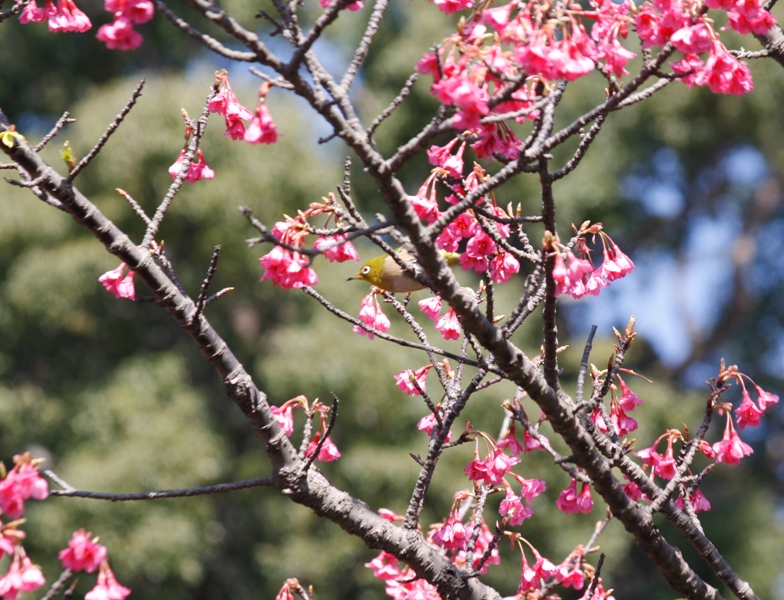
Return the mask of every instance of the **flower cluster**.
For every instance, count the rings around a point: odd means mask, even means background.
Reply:
[[[154,4],[149,0],[105,0],[104,8],[114,16],[112,22],[101,26],[96,35],[97,39],[105,43],[109,49],[133,50],[139,47],[143,41],[143,36],[133,28],[135,24],[142,24],[151,20],[154,14]],[[22,10],[19,18],[21,23],[39,22],[48,21],[49,30],[53,32],[74,32],[83,33],[93,26],[88,16],[77,7],[73,0],[58,0],[57,6],[50,0],[46,0],[43,8],[39,7],[35,0],[31,0]]]
[[[515,0],[491,8],[486,2],[461,24],[457,33],[445,39],[436,52],[426,54],[417,65],[418,71],[433,75],[431,93],[444,104],[455,108],[454,127],[481,139],[474,148],[485,156],[498,153],[507,158],[515,158],[520,143],[500,121],[504,118],[520,122],[538,117],[536,84],[541,82],[546,93],[550,83],[560,80],[572,81],[598,69],[609,77],[623,77],[627,63],[637,55],[620,44],[627,37],[630,25],[634,26],[645,48],[664,47],[669,41],[684,57],[671,65],[688,85],[708,86],[716,93],[743,94],[753,87],[748,67],[734,58],[719,40],[719,36],[706,12],[709,8],[727,11],[730,27],[743,34],[764,34],[776,23],[760,0],[648,0],[637,6],[631,1],[593,0],[586,6],[564,1]],[[432,0],[445,13],[475,8],[475,3],[467,0]],[[698,55],[707,53],[704,63]],[[504,115],[489,121],[486,117]]]
[[[210,112],[225,116],[226,130],[225,134],[235,140],[241,139],[252,144],[274,144],[277,140],[276,128],[266,103],[266,96],[271,88],[266,82],[259,87],[259,99],[255,114],[240,103],[231,89],[227,71],[223,69],[215,73],[218,92],[210,101],[208,107]],[[244,121],[251,121],[250,125],[246,128]]]
[[[508,222],[512,216],[485,197],[480,199],[474,206],[488,216],[480,219],[475,208],[468,208],[445,226],[435,241],[437,247],[448,252],[457,252],[462,245],[465,249],[460,256],[460,266],[466,270],[472,270],[479,274],[487,273],[495,283],[505,283],[520,270],[520,262],[508,249],[501,246],[496,240],[507,240],[512,232]],[[408,198],[417,215],[429,224],[435,222],[443,214],[438,205],[437,184],[442,183],[453,192],[444,198],[448,204],[455,205],[467,194],[473,192],[487,176],[486,171],[477,163],[466,177],[462,177],[464,143],[459,147],[456,154],[450,153],[458,140],[454,140],[444,147],[432,146],[428,152],[430,162],[436,167],[419,189],[417,194]]]
[[[320,445],[319,451],[316,460],[328,462],[337,460],[342,455],[328,434],[327,418],[330,408],[322,403],[317,399],[309,406],[306,396],[298,396],[289,400],[279,407],[271,406],[271,411],[277,422],[287,436],[291,436],[294,430],[293,411],[298,408],[302,408],[311,420],[317,412],[320,417],[320,425],[306,449],[305,456],[311,456]]]
[[[202,150],[198,148],[197,153],[196,160],[190,162],[188,169],[184,176],[184,180],[191,183],[204,179],[210,180],[214,178],[215,173],[206,163]],[[176,161],[169,167],[168,171],[172,179],[176,179],[180,172],[187,152],[187,145],[189,134],[186,134],[186,147],[182,149]]]
[[[610,404],[610,411],[609,418],[612,429],[617,436],[624,436],[638,428],[638,422],[627,414],[634,410],[638,405],[642,404],[642,400],[630,389],[618,374],[619,384],[622,392],[620,398],[617,397],[616,389],[612,389],[612,398]],[[597,407],[591,414],[591,418],[601,432],[608,433],[609,429],[601,410]]]
[[[56,6],[51,0],[47,0],[43,8],[39,7],[35,0],[31,0],[21,11],[19,19],[22,24],[47,21],[49,30],[53,32],[85,32],[91,28],[92,24],[88,16],[76,6],[72,0],[59,0]]]
[[[753,448],[741,440],[731,415],[734,413],[739,428],[760,426],[760,418],[768,408],[778,403],[780,397],[764,390],[746,375],[738,372],[737,367],[733,366],[725,369],[723,365],[720,380],[726,383],[736,380],[742,387],[742,400],[739,406],[733,411],[730,403],[718,403],[711,409],[722,415],[726,415],[725,426],[722,439],[712,445],[702,439],[697,442],[699,451],[708,458],[720,463],[736,466],[743,457],[753,454]],[[673,479],[683,467],[676,457],[673,446],[675,442],[686,443],[684,434],[676,429],[669,429],[655,440],[652,445],[636,452],[645,468],[650,468],[651,476],[657,476],[669,480]],[[689,499],[696,512],[710,509],[710,503],[697,487],[689,489]],[[646,499],[636,484],[630,482],[624,486],[626,492],[633,500]],[[745,379],[752,383],[757,393],[757,403],[753,401],[745,386]],[[663,455],[657,449],[662,440],[666,440],[666,448]],[[682,507],[684,503],[680,496],[676,502]]]
[[[0,483],[0,511],[12,519],[18,519],[24,512],[24,502],[31,498],[38,500],[42,500],[48,497],[49,491],[46,481],[39,475],[37,467],[41,460],[33,459],[28,452],[21,455],[14,456],[14,466]]]
[[[598,296],[602,288],[609,286],[611,282],[624,277],[634,269],[634,265],[630,258],[625,254],[620,249],[602,229],[602,225],[598,223],[588,227],[582,226],[577,245],[581,257],[577,257],[570,248],[563,248],[563,253],[558,249],[560,244],[546,232],[546,243],[551,242],[554,248],[554,264],[552,274],[556,285],[555,296],[566,294],[578,299],[586,295]],[[599,267],[594,268],[590,259],[590,252],[586,245],[584,236],[589,234],[598,235],[602,243],[603,251],[603,261]]]
[[[358,317],[366,326],[379,332],[385,333],[390,329],[391,323],[388,318],[383,312],[377,298],[377,291],[372,289],[370,293],[362,299],[360,311]],[[361,336],[367,336],[371,341],[375,336],[373,332],[359,325],[354,325],[353,331]]]
[[[134,24],[143,24],[152,19],[154,12],[154,4],[149,0],[105,0],[105,9],[113,15],[113,21],[99,28],[96,37],[105,43],[109,49],[133,50],[139,47],[143,41],[142,35],[134,29]]]
[[[343,225],[339,215],[340,210],[332,194],[321,203],[312,203],[306,211],[300,211],[296,217],[286,217],[286,221],[276,223],[271,233],[274,238],[283,245],[276,246],[266,255],[260,258],[260,263],[265,272],[261,280],[270,280],[284,289],[300,288],[304,285],[312,286],[317,284],[318,277],[310,265],[310,260],[295,248],[303,248],[307,237],[313,230],[307,219],[323,214],[327,214],[327,224],[333,217],[338,228]],[[326,239],[320,235],[313,248],[325,255],[328,260],[340,262],[351,260],[359,260],[359,256],[350,241],[340,233]]]

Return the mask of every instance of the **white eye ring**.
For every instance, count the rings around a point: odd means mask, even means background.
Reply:
[[[366,266],[362,268],[361,273],[364,275],[370,274],[371,268],[370,266]]]

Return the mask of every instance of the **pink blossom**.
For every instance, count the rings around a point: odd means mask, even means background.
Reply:
[[[710,510],[711,506],[707,499],[698,488],[695,488],[689,498],[695,513]],[[685,504],[683,500],[683,496],[679,495],[675,502],[676,506],[682,510],[685,509]]]
[[[521,484],[521,496],[525,498],[527,502],[531,502],[533,498],[543,493],[546,489],[546,484],[543,480],[537,479],[526,479],[517,475],[512,474],[515,479]]]
[[[556,501],[557,508],[567,514],[578,512],[580,505],[578,501],[577,489],[576,488],[577,483],[576,479],[572,479],[568,487],[564,490],[561,493]]]
[[[626,414],[618,402],[613,402],[611,408],[610,419],[618,436],[624,436],[638,428],[638,424],[636,420]]]
[[[642,404],[642,400],[628,387],[619,375],[618,379],[621,390],[621,397],[619,401],[620,407],[626,412],[631,412],[637,406]]]
[[[684,53],[700,54],[709,51],[713,44],[713,33],[710,27],[704,22],[699,22],[694,25],[682,28],[675,32],[670,39],[677,50]]]
[[[118,16],[122,15],[128,18],[135,24],[142,24],[151,20],[154,14],[154,4],[149,0],[105,0],[104,5],[105,10]]]
[[[129,270],[127,274],[123,277],[123,271],[127,265],[122,262],[115,270],[108,271],[99,277],[98,280],[104,286],[106,290],[115,295],[116,298],[123,298],[131,300],[135,300],[135,288],[133,276],[134,272]]]
[[[460,338],[461,333],[461,328],[456,314],[452,308],[450,307],[447,312],[436,321],[434,325],[436,329],[440,331],[443,337],[447,340]]]
[[[474,3],[473,0],[432,0],[444,14],[451,14],[455,12],[472,8]]]
[[[443,147],[432,145],[427,153],[430,164],[444,169],[448,172],[450,176],[457,178],[461,177],[464,167],[463,154],[466,146],[466,142],[462,143],[455,154],[451,153],[454,146],[459,142],[459,138],[456,138]]]
[[[519,525],[523,523],[525,519],[530,518],[533,514],[532,509],[521,502],[521,498],[513,493],[512,489],[507,484],[505,498],[501,501],[499,509],[499,514],[503,517],[508,519],[508,525],[513,526]]]
[[[716,454],[710,444],[703,439],[699,444],[699,449],[703,454],[709,458],[715,458]]]
[[[421,395],[420,391],[426,391],[426,379],[428,372],[433,366],[429,364],[422,367],[414,371],[410,370],[406,370],[393,376],[398,388],[408,395],[413,396]],[[412,379],[416,380],[416,386],[413,384]]]
[[[622,484],[621,486],[628,497],[635,502],[641,499],[646,499],[647,501],[647,496],[642,492],[637,484],[633,482],[628,482],[630,483]]]
[[[139,32],[134,29],[132,22],[128,17],[120,15],[116,17],[112,22],[101,26],[96,34],[96,38],[105,43],[108,49],[133,50],[139,47],[143,41],[143,37]]]
[[[310,267],[309,260],[298,252],[294,252],[276,245],[268,254],[260,258],[260,265],[266,271],[260,281],[271,279],[273,283],[284,289],[300,288],[304,285],[312,286],[318,284],[318,277],[314,270]]]
[[[107,551],[105,547],[97,543],[97,538],[91,540],[92,534],[81,529],[72,534],[72,537],[67,546],[69,547],[59,552],[59,558],[64,569],[69,569],[73,571],[79,571],[83,570],[89,573],[94,572],[107,557]]]
[[[554,564],[542,556],[533,548],[535,560],[533,567],[529,566],[524,555],[522,561],[522,572],[518,592],[520,595],[524,592],[534,590],[539,588],[541,582],[549,579],[556,574],[557,568]]]
[[[361,307],[358,317],[365,325],[380,332],[385,332],[389,330],[391,326],[391,322],[382,311],[375,293],[371,292],[362,300]],[[355,324],[353,331],[361,336],[367,336],[371,341],[375,337],[373,333]]]
[[[318,250],[322,251],[323,255],[331,262],[341,262],[359,260],[359,256],[353,244],[347,240],[347,236],[342,234],[337,234],[328,238],[324,236],[319,236],[314,246]]]
[[[677,474],[677,465],[674,456],[672,444],[672,437],[668,437],[668,445],[664,456],[660,458],[654,466],[654,472],[661,477],[665,479],[671,479]]]
[[[436,179],[434,175],[431,175],[418,190],[416,195],[407,197],[419,218],[424,220],[429,224],[433,222],[439,217],[440,213],[437,202]]]
[[[327,436],[315,460],[326,462],[334,461],[341,457],[341,454],[329,435]],[[321,432],[317,432],[313,439],[308,446],[306,450],[306,456],[311,456],[315,450],[321,438]]]
[[[270,409],[274,416],[278,424],[287,436],[292,436],[294,429],[293,410],[294,406],[290,402],[286,402],[280,407],[272,405],[271,404]]]
[[[755,388],[759,396],[758,399],[758,403],[761,410],[765,411],[770,406],[777,404],[779,401],[779,396],[765,391],[759,386],[755,384]]]
[[[425,432],[430,436],[438,424],[434,414],[430,413],[418,421],[417,425],[417,429]],[[451,440],[452,434],[451,430],[446,435],[445,442],[447,443]]]
[[[520,458],[507,455],[500,451],[493,449],[484,459],[480,460],[477,454],[464,470],[468,476],[470,480],[479,481],[487,485],[497,485],[501,483],[505,474],[509,472],[514,465],[520,462]]]
[[[476,220],[474,216],[468,212],[460,215],[448,225],[443,230],[436,240],[436,244],[438,248],[443,249],[449,252],[457,252],[459,244],[462,239],[470,237],[474,234],[476,227]]]
[[[98,576],[96,586],[84,596],[84,600],[124,600],[132,591],[118,583],[114,574],[105,560],[100,566],[100,570]]]
[[[440,296],[434,296],[419,301],[418,305],[421,311],[430,319],[437,320],[439,317],[442,306],[442,300]]]
[[[76,6],[72,0],[59,0],[55,13],[49,15],[49,21],[48,26],[50,31],[55,32],[84,32],[88,30],[92,27],[92,23],[85,13]]]
[[[383,581],[388,581],[396,579],[400,576],[401,572],[399,566],[399,561],[392,554],[382,551],[376,558],[364,565],[372,570],[375,577]]]
[[[613,242],[609,241],[604,243],[603,254],[603,262],[599,269],[600,275],[609,282],[622,278],[632,271],[635,268],[633,263],[629,257],[621,251],[619,247]]]
[[[434,532],[432,539],[434,543],[445,548],[447,550],[455,552],[465,549],[468,538],[468,532],[462,522],[456,518],[454,514],[450,514],[442,526]]]
[[[524,452],[524,448],[515,436],[515,428],[513,424],[505,436],[497,444],[499,448],[509,448],[512,455],[517,456]]]
[[[584,574],[581,568],[582,556],[582,552],[575,555],[574,551],[558,566],[555,575],[556,580],[561,583],[564,587],[571,587],[577,590],[583,589],[584,584]]]
[[[189,168],[183,180],[192,183],[204,179],[210,180],[214,178],[215,173],[206,163],[202,150],[198,148],[197,153],[197,160],[190,163]],[[169,167],[168,172],[174,180],[179,175],[186,153],[186,149],[182,149],[176,161]]]
[[[746,389],[742,389],[742,403],[734,410],[737,420],[738,427],[742,429],[747,426],[756,427],[760,425],[760,420],[764,412],[753,402],[749,393]]]
[[[586,514],[590,513],[593,507],[593,502],[590,485],[586,483],[582,483],[580,495],[577,499],[577,511]]]
[[[526,453],[538,449],[542,448],[542,444],[525,429],[523,434],[524,436],[524,445]]]
[[[14,520],[24,513],[24,501],[31,499],[42,500],[48,497],[49,491],[47,482],[40,476],[29,454],[14,456],[15,465],[0,483],[0,510]]]
[[[31,592],[36,590],[43,586],[45,582],[43,575],[40,569],[32,564],[32,562],[27,556],[21,546],[17,546],[14,558],[6,575],[0,579],[0,596],[5,600],[16,600],[21,592]]]
[[[209,111],[224,116],[226,127],[226,131],[224,135],[230,136],[233,140],[244,139],[246,134],[246,130],[243,121],[249,121],[254,119],[254,114],[240,103],[231,89],[228,75],[225,70],[216,72],[216,79],[219,83],[219,89],[217,94],[212,98],[208,104]],[[250,143],[258,143],[259,140]]]
[[[291,590],[291,588],[287,580],[279,591],[274,600],[296,600],[296,598]]]
[[[491,279],[496,283],[505,283],[509,281],[513,275],[519,272],[520,268],[520,263],[511,253],[502,251],[492,258],[490,262],[489,268]]]
[[[42,22],[47,19],[49,15],[47,9],[39,7],[35,1],[36,0],[31,0],[23,9],[19,17],[20,23],[25,24],[32,22]],[[55,7],[49,2],[47,6]]]
[[[740,459],[744,456],[751,455],[753,450],[749,445],[744,443],[740,438],[732,423],[731,417],[728,412],[727,417],[727,423],[724,431],[723,438],[720,442],[716,442],[713,446],[716,456],[717,462],[722,462],[731,465],[738,464]]]
[[[244,134],[244,140],[249,143],[254,144],[262,143],[265,144],[272,144],[276,142],[278,137],[277,131],[267,104],[260,100],[250,124]]]
[[[344,7],[345,10],[354,11],[358,11],[364,6],[363,1],[359,0]],[[334,0],[319,0],[320,7],[324,8],[328,8],[334,4]]]
[[[593,271],[593,267],[589,261],[577,258],[568,248],[565,252],[568,265],[559,252],[555,252],[555,262],[552,274],[556,284],[556,296],[566,293],[578,298],[584,294],[585,284],[586,277]]]
[[[651,447],[645,448],[634,453],[643,461],[641,462],[646,465],[652,466],[656,468],[662,459],[656,450],[656,445],[658,445],[658,439]]]

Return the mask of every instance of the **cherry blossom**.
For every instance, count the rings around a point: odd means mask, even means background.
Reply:
[[[38,500],[46,499],[49,494],[48,483],[39,475],[36,465],[40,461],[34,459],[28,454],[14,456],[15,465],[0,483],[0,510],[14,520],[24,513],[24,502],[31,498]]]
[[[185,175],[184,180],[192,183],[204,179],[210,180],[214,178],[215,173],[206,163],[202,150],[198,148],[195,162],[191,161],[187,172]],[[176,161],[169,167],[168,171],[172,179],[176,179],[181,170],[181,166],[184,160],[188,148],[183,148]]]
[[[761,418],[764,412],[753,402],[749,393],[746,389],[742,389],[742,403],[734,410],[737,420],[737,425],[741,430],[747,426],[756,427],[760,425]]]
[[[722,440],[713,444],[713,449],[716,454],[716,460],[730,465],[738,464],[742,457],[753,454],[753,449],[742,441],[734,428],[730,414],[727,412],[727,420]]]
[[[359,260],[359,255],[352,243],[348,241],[346,235],[338,234],[330,237],[319,236],[314,246],[316,249],[321,250],[325,258],[331,262],[338,262],[355,261]]]
[[[127,274],[123,277],[123,272],[127,266],[125,263],[121,263],[118,267],[105,273],[97,279],[105,288],[109,292],[113,294],[117,298],[122,298],[131,300],[135,300],[134,272],[129,270]]]
[[[72,538],[69,542],[68,547],[59,553],[59,558],[64,569],[69,569],[73,571],[84,571],[91,573],[98,569],[99,565],[106,560],[107,555],[107,551],[105,547],[97,543],[98,538],[92,538],[92,534],[81,529],[72,534]]]
[[[426,380],[427,374],[434,365],[428,364],[414,371],[410,370],[406,370],[394,376],[397,385],[400,390],[411,396],[421,395],[420,391],[426,391]],[[416,386],[413,384],[412,379],[416,381]]]
[[[101,563],[96,585],[93,589],[84,596],[85,600],[124,600],[132,591],[118,583],[114,574],[110,568],[107,561]]]
[[[447,312],[436,321],[434,325],[437,330],[442,334],[443,338],[447,340],[460,338],[461,332],[461,328],[456,314],[452,308],[450,307]]]
[[[254,144],[262,143],[265,144],[272,144],[276,142],[278,137],[277,131],[267,104],[265,98],[270,88],[269,84],[265,82],[260,88],[259,93],[259,101],[254,115],[244,134],[244,140],[249,143]]]
[[[17,546],[15,552],[13,560],[6,575],[0,579],[0,596],[5,600],[16,600],[21,592],[31,592],[36,590],[43,586],[45,582],[44,576],[39,568],[33,565],[32,561],[28,558],[22,546]],[[85,597],[88,600],[92,599]]]
[[[143,37],[139,32],[134,29],[131,19],[122,15],[117,17],[110,23],[101,26],[96,34],[96,38],[105,43],[108,49],[130,50],[134,50],[140,46],[143,41]]]
[[[360,311],[358,317],[364,324],[371,328],[384,333],[390,329],[391,323],[382,310],[375,293],[371,291],[362,301]],[[373,333],[358,325],[354,325],[353,331],[361,336],[367,336],[371,341],[375,336]]]

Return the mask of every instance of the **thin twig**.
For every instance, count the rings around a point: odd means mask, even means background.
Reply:
[[[71,486],[50,470],[46,470],[42,473],[64,489],[58,490],[50,490],[50,496],[75,497],[98,500],[119,501],[131,501],[187,497],[227,492],[255,487],[274,486],[275,478],[271,476],[215,485],[191,488],[164,490],[130,493],[110,493],[79,490]]]
[[[159,12],[176,27],[189,36],[199,41],[206,47],[217,54],[238,62],[251,62],[257,60],[257,54],[254,52],[244,52],[230,49],[222,44],[216,39],[208,35],[201,32],[186,21],[178,16],[169,9],[165,2],[161,0],[153,0]]]
[[[42,600],[52,600],[55,596],[62,588],[68,580],[73,574],[70,569],[65,569],[61,574],[58,579],[54,582]]]
[[[192,322],[195,322],[199,317],[205,305],[207,293],[211,282],[217,271],[217,265],[220,255],[221,246],[216,244],[210,263],[206,276],[202,284],[196,305],[196,308],[191,318]]]
[[[413,73],[407,80],[399,93],[390,103],[373,121],[367,130],[368,137],[372,137],[376,129],[380,126],[383,121],[391,115],[410,93],[413,86],[418,79],[419,75],[418,73]]]
[[[581,361],[580,368],[577,379],[575,399],[575,403],[578,405],[582,403],[585,378],[590,354],[594,337],[597,330],[597,326],[592,324],[585,346]]]
[[[116,190],[126,201],[135,213],[145,224],[149,226],[150,220],[143,209],[128,192],[120,188],[116,188]]]
[[[69,112],[66,110],[53,127],[33,149],[36,152],[40,152],[50,140],[54,138],[61,129],[67,124],[76,122],[76,118],[69,118]]]
[[[81,171],[95,158],[111,136],[116,130],[136,103],[141,94],[143,88],[145,84],[145,80],[141,79],[137,85],[130,99],[101,136],[93,148],[79,162],[70,172],[65,180],[71,183]]]

